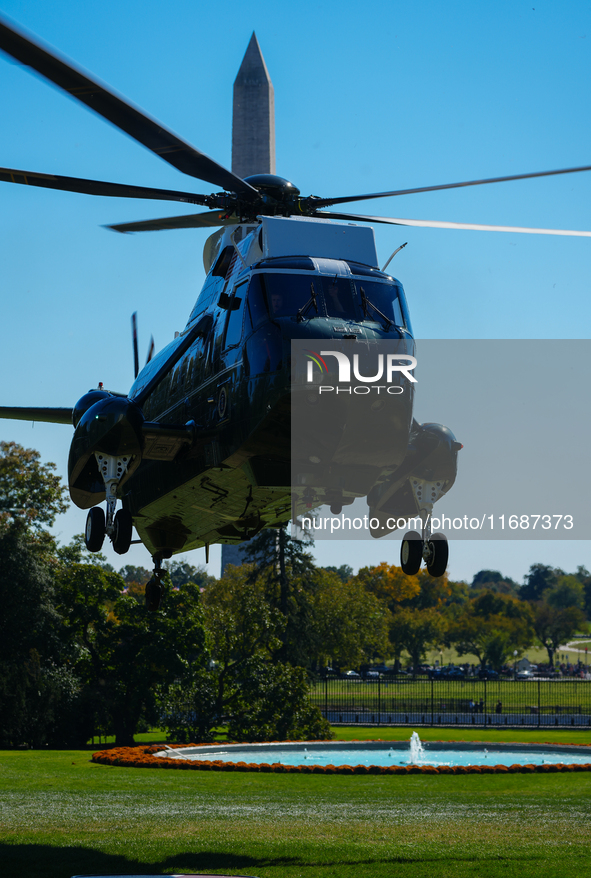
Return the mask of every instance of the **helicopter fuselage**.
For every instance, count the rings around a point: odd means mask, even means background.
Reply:
[[[126,399],[101,390],[89,393],[86,411],[83,397],[75,410],[78,421],[70,455],[69,478],[72,499],[81,509],[94,506],[106,497],[99,471],[99,454],[129,457],[117,492],[149,552],[163,556],[217,542],[241,542],[263,528],[283,525],[292,517],[291,431],[292,403],[291,340],[306,339],[316,348],[344,338],[354,342],[385,340],[404,341],[409,354],[415,350],[406,300],[400,282],[378,269],[372,229],[320,220],[262,217],[258,222],[222,229],[210,237],[203,252],[208,275],[185,329],[140,372]],[[332,461],[332,473],[340,472],[338,502],[347,504],[368,492],[404,462],[413,428],[412,409],[413,395],[411,389],[384,408],[368,403],[363,426],[376,438],[370,460]],[[333,483],[315,499],[335,502]],[[310,251],[329,255],[309,256]],[[394,406],[396,429],[392,429]]]

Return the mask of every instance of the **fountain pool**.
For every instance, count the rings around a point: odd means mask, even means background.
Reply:
[[[409,741],[309,742],[213,745],[162,751],[156,755],[176,759],[204,761],[280,764],[292,766],[339,766],[343,765],[388,766],[487,766],[525,764],[533,765],[556,764],[575,764],[588,765],[591,761],[591,749],[583,746],[504,743],[421,742],[418,734],[414,731]]]

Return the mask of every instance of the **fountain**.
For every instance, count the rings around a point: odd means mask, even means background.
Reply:
[[[431,766],[437,768],[463,766],[495,766],[572,764],[587,765],[591,763],[591,750],[583,746],[565,745],[502,743],[487,742],[487,746],[474,742],[422,742],[417,732],[413,732],[409,741],[297,742],[249,744],[217,744],[183,748],[181,752],[169,750],[154,755],[196,761],[237,763],[297,766],[362,766],[384,767]]]
[[[410,739],[410,764],[422,764],[424,761],[425,748],[424,748],[417,732],[413,732]]]

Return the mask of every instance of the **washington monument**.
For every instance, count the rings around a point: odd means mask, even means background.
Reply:
[[[274,89],[254,31],[234,83],[233,94],[232,159],[232,172],[242,178],[255,174],[275,174]]]
[[[274,89],[257,39],[254,31],[234,83],[233,96],[232,153],[232,172],[242,178],[255,174],[275,174]],[[241,545],[222,544],[221,576],[227,564],[241,565],[244,561]]]

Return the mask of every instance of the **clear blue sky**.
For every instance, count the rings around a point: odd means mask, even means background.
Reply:
[[[305,194],[351,194],[590,164],[591,8],[588,2],[554,3],[516,0],[437,2],[258,2],[216,7],[187,0],[175,2],[92,0],[0,0],[1,12],[55,47],[225,166],[230,166],[232,84],[252,31],[256,30],[276,91],[277,172],[293,180]],[[122,237],[103,229],[102,224],[180,213],[182,205],[98,198],[0,184],[1,405],[70,405],[100,380],[113,390],[126,391],[133,380],[129,314],[138,309],[142,352],[154,332],[157,350],[183,327],[203,281],[201,253],[206,232],[189,230]],[[417,338],[581,338],[590,335],[590,239],[394,228],[375,230],[381,261],[403,241],[410,243],[393,264],[407,292]],[[1,166],[172,188],[190,188],[189,180],[71,99],[3,56],[0,61]],[[463,222],[591,229],[591,173],[375,201],[366,213]],[[479,568],[493,566],[520,580],[537,559],[571,569],[591,562],[590,543],[455,543],[451,550],[450,575],[470,579]],[[36,448],[64,474],[71,431],[66,427],[1,421],[0,436]],[[396,558],[398,543],[316,544],[320,563],[362,565]],[[74,508],[56,526],[63,540],[82,530],[86,514]],[[589,401],[573,398],[572,421],[565,425],[565,446],[577,422],[577,407]],[[125,561],[148,564],[146,550],[134,548]],[[201,550],[188,557],[194,564],[205,560]]]

